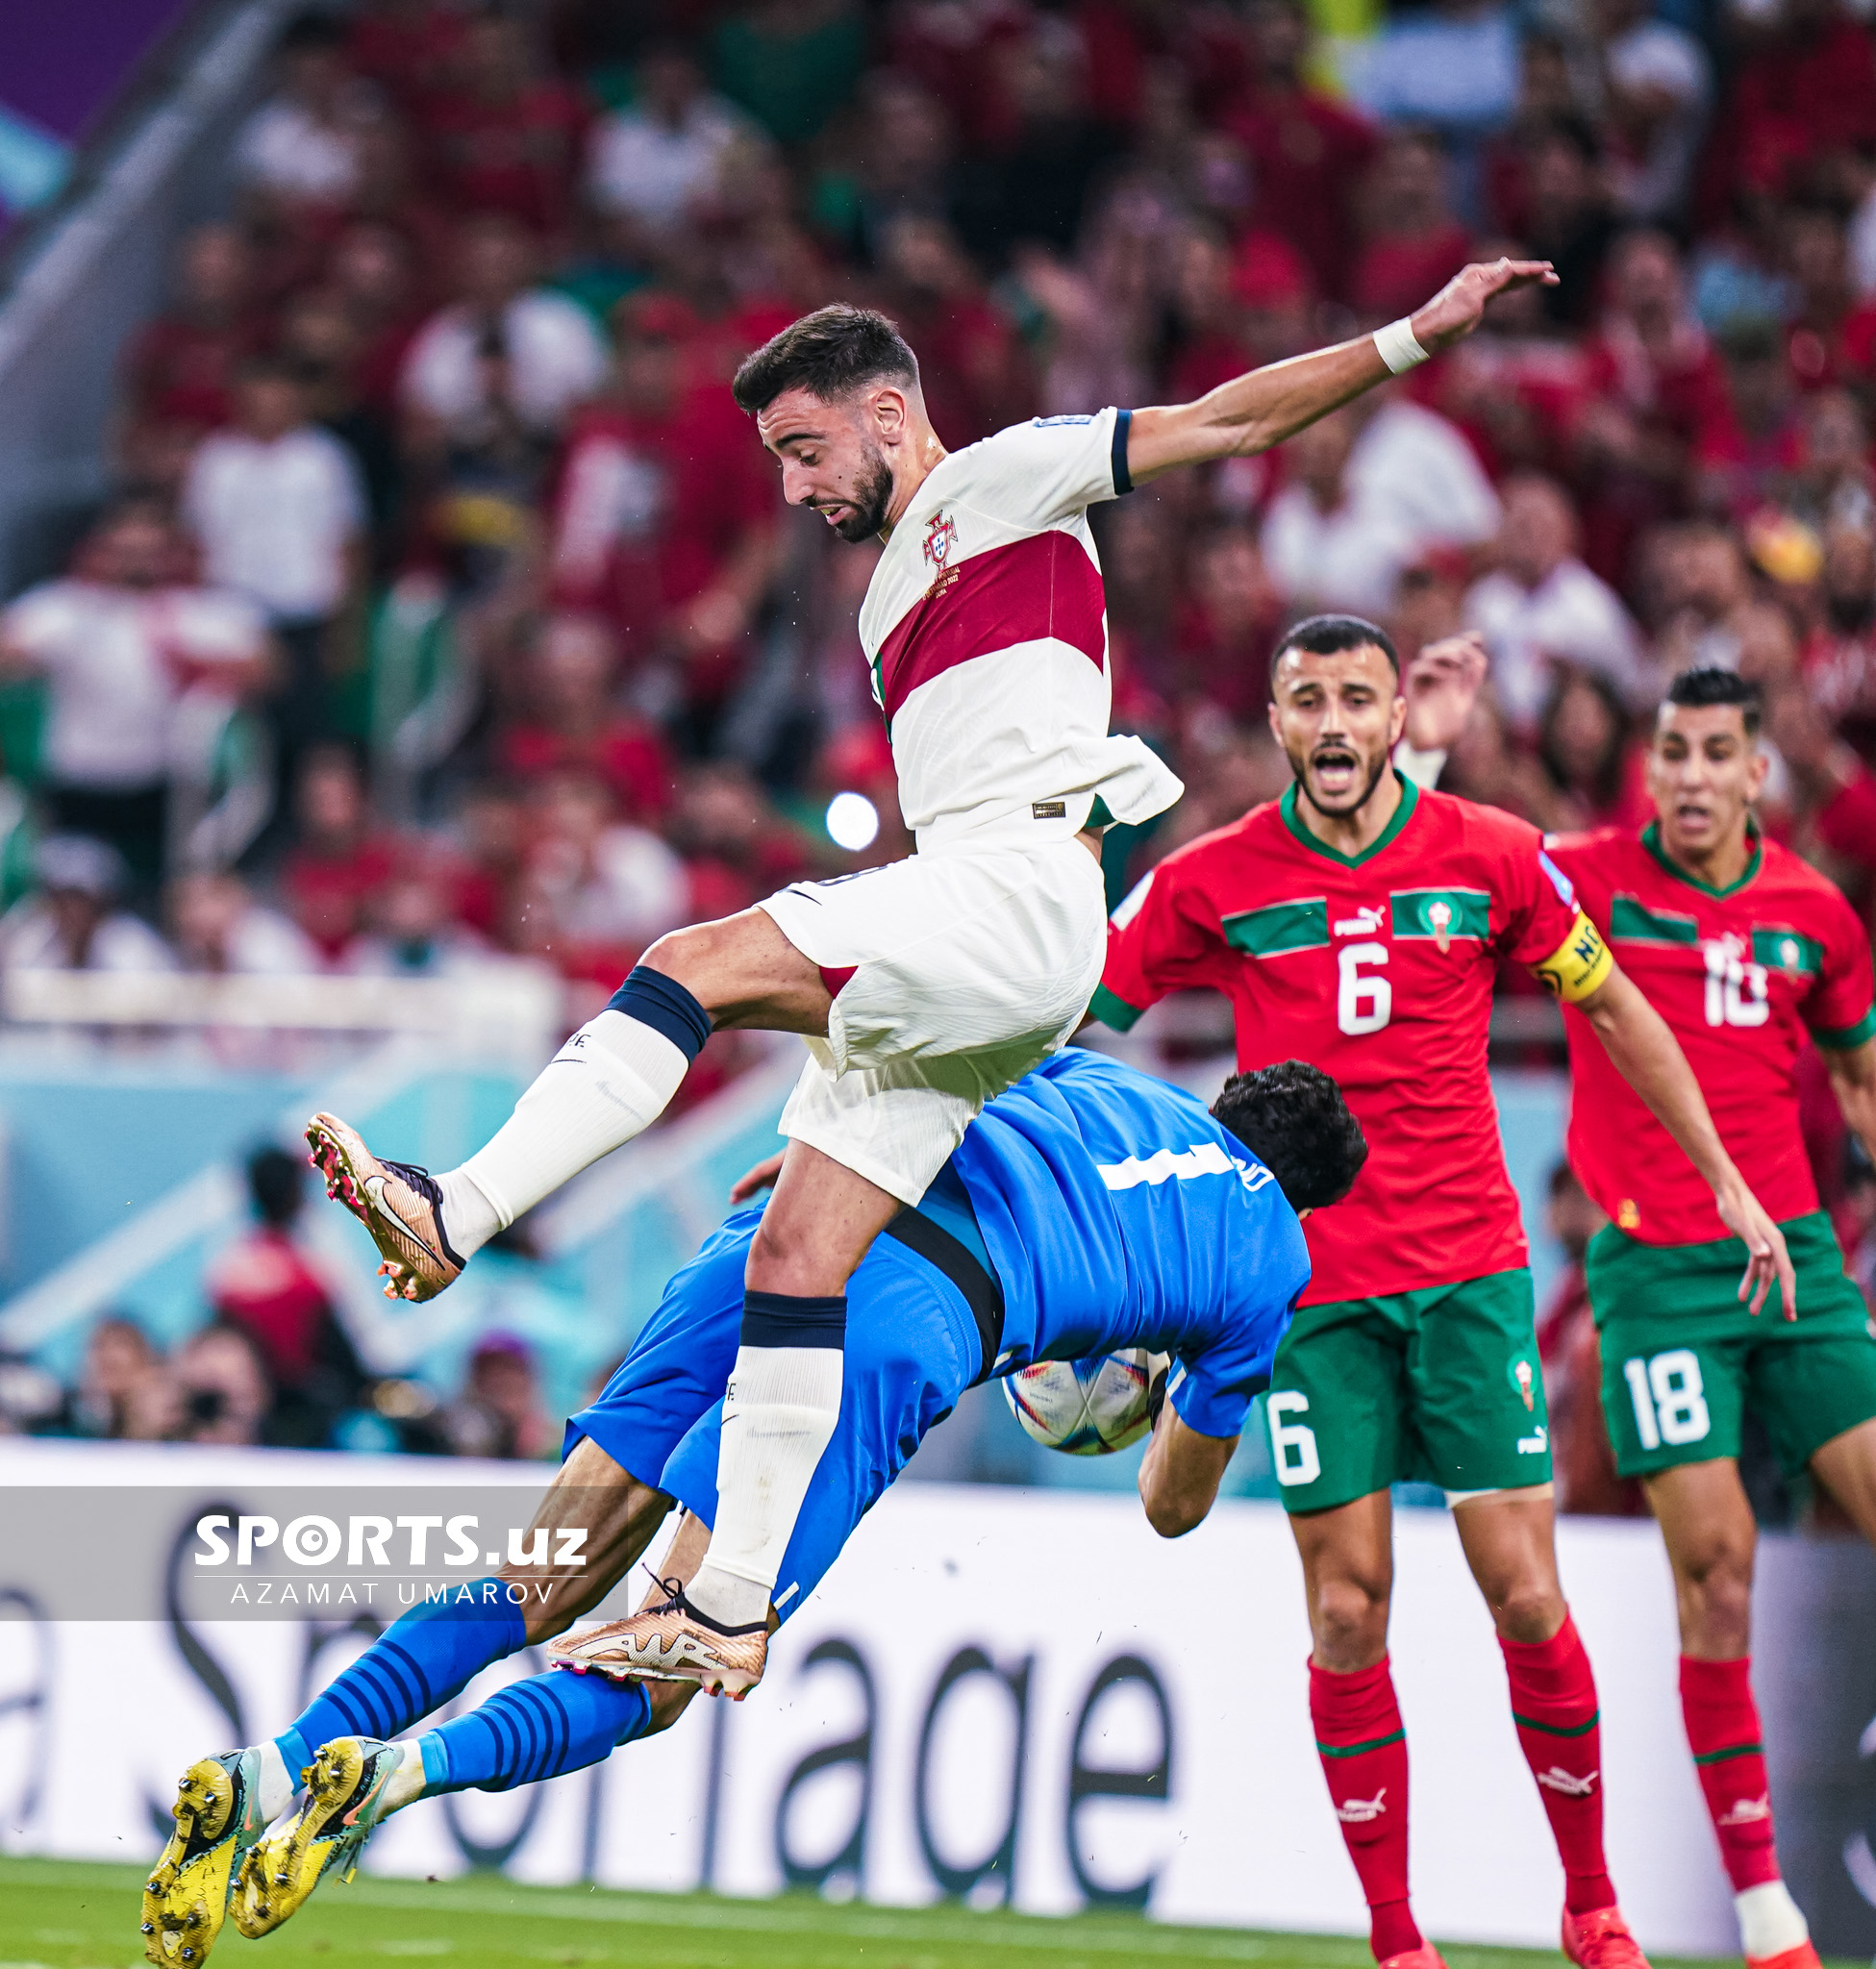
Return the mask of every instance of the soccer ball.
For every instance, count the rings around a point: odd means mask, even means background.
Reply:
[[[1025,1433],[1047,1448],[1077,1456],[1104,1455],[1128,1447],[1148,1432],[1148,1396],[1155,1380],[1169,1364],[1169,1356],[1132,1347],[1073,1361],[1038,1361],[1004,1378],[1001,1384],[1010,1408]]]

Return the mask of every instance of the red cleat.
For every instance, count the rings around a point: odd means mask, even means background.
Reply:
[[[1447,1969],[1447,1965],[1431,1943],[1423,1942],[1418,1948],[1394,1955],[1379,1964],[1377,1969]]]
[[[1820,1959],[1812,1942],[1808,1939],[1795,1946],[1770,1957],[1746,1957],[1746,1969],[1822,1969]]]
[[[1582,1914],[1563,1913],[1561,1945],[1564,1956],[1581,1969],[1649,1969],[1647,1958],[1633,1936],[1618,1907],[1613,1907]]]

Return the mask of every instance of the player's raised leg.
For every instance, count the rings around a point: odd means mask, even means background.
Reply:
[[[1562,1945],[1572,1961],[1598,1969],[1642,1969],[1645,1959],[1621,1915],[1604,1852],[1599,1704],[1590,1661],[1569,1614],[1556,1566],[1552,1488],[1546,1483],[1487,1494],[1454,1503],[1454,1519],[1470,1567],[1490,1609],[1507,1670],[1513,1723],[1553,1832],[1566,1881]]]
[[[663,1113],[715,1024],[824,1034],[831,997],[819,972],[761,909],[729,918],[673,933],[656,943],[601,1012],[573,1034],[523,1095],[511,1118],[486,1146],[460,1167],[438,1175],[374,1157],[358,1134],[336,1116],[318,1113],[308,1127],[308,1139],[332,1194],[356,1214],[378,1244],[388,1296],[424,1301],[448,1286],[481,1246],[586,1167],[637,1136]]]

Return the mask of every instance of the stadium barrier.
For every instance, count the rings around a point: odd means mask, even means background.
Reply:
[[[1321,1932],[1360,1932],[1363,1912],[1310,1741],[1304,1663],[1309,1644],[1294,1549],[1277,1508],[1227,1503],[1190,1538],[1161,1543],[1127,1498],[923,1484],[889,1493],[777,1641],[765,1687],[743,1707],[700,1701],[671,1732],[542,1788],[425,1802],[388,1824],[370,1849],[366,1871],[414,1880],[494,1865],[524,1881],[766,1896],[788,1885],[893,1905],[950,1898],[1044,1912],[1130,1905],[1164,1920]],[[201,1513],[250,1508],[267,1485],[319,1485],[325,1511],[396,1511],[414,1486],[460,1485],[469,1507],[524,1524],[540,1468],[136,1446],[0,1443],[0,1481],[12,1497],[0,1557],[0,1843],[13,1852],[81,1858],[144,1854],[176,1772],[201,1752],[281,1726],[363,1641],[350,1607],[209,1620],[190,1574]],[[1412,1740],[1415,1887],[1422,1919],[1441,1937],[1553,1947],[1561,1881],[1537,1794],[1514,1743],[1497,1650],[1443,1513],[1402,1515],[1392,1657]],[[1758,1670],[1788,1869],[1827,1953],[1876,1946],[1876,1564],[1859,1544],[1768,1538],[1760,1574]],[[1652,1526],[1565,1520],[1563,1570],[1601,1683],[1612,1863],[1638,1932],[1651,1949],[1691,1955],[1733,1953],[1732,1913],[1679,1723],[1671,1583]],[[58,1618],[86,1564],[110,1565],[136,1623]],[[46,1533],[76,1514],[75,1487],[111,1492],[109,1552]],[[490,1671],[469,1699],[541,1664],[526,1655]]]

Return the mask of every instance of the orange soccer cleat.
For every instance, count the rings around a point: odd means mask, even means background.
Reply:
[[[1576,1915],[1565,1909],[1562,1922],[1562,1950],[1568,1959],[1583,1969],[1649,1969],[1647,1958],[1633,1936],[1618,1907],[1613,1907]]]

